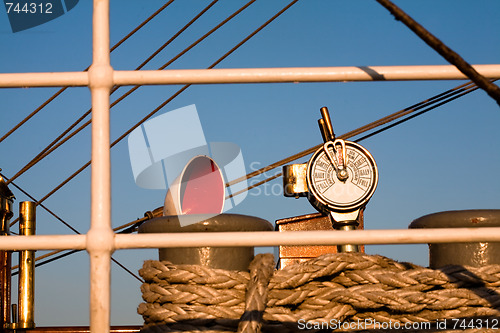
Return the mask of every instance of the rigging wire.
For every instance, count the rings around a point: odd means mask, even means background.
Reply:
[[[27,171],[70,139],[75,135],[84,129],[91,123],[91,119],[78,128],[65,138],[63,137],[66,135],[87,117],[92,113],[92,107],[79,118],[50,143],[28,163],[11,178],[11,182]],[[140,70],[165,48],[170,44],[214,5],[218,2],[218,0],[214,0],[209,4],[185,25],[166,42],[161,46],[150,56],[138,66],[135,70]],[[112,108],[126,97],[130,95],[133,91],[137,90],[140,86],[136,86],[130,90],[113,102],[109,107]],[[111,90],[110,95],[117,91],[120,87],[116,86]]]
[[[366,132],[375,128],[389,123],[405,116],[407,117],[368,134],[354,141],[359,142],[405,122],[431,110],[443,105],[467,94],[479,88],[472,82],[468,82],[439,94],[399,111],[339,136],[339,138],[346,139]],[[241,181],[248,179],[293,161],[309,154],[320,148],[321,144],[281,160],[247,175],[238,180]],[[151,212],[147,212],[143,218],[127,223],[112,230],[116,231],[123,229],[120,233],[132,233],[144,222],[154,216]],[[233,197],[282,176],[281,172],[272,176],[226,197],[225,199]],[[58,250],[36,258],[35,261],[43,259],[61,252],[63,250]],[[412,113],[421,109],[422,111],[416,113]],[[232,184],[237,183],[235,179]],[[47,263],[53,261],[48,259]]]
[[[38,206],[40,206],[50,214],[74,232],[78,234],[79,234],[79,232],[69,224],[66,222],[51,210],[48,208],[19,186],[13,182],[9,183],[11,184],[17,189],[32,200]],[[1,172],[0,174],[4,179],[8,179]],[[12,223],[8,226],[12,226],[13,224]]]
[[[58,256],[47,259],[46,261],[35,263],[35,267],[39,267],[44,265],[55,261],[59,259],[61,259],[70,255],[76,253],[83,251],[84,250],[71,250]],[[121,268],[124,270],[140,282],[143,283],[146,282],[138,276],[118,261],[115,258],[111,257],[111,260]],[[18,270],[11,273],[11,277],[19,274]],[[54,255],[56,251],[49,253],[47,253],[46,258],[50,255]],[[63,251],[64,250],[58,250],[57,253],[59,253]],[[14,269],[19,267],[15,266],[11,268]]]
[[[380,4],[387,9],[396,19],[404,24],[428,45],[446,60],[453,65],[479,87],[482,89],[500,105],[500,88],[478,72],[456,52],[451,49],[412,18],[397,6],[389,0],[375,0]]]
[[[121,231],[117,233],[123,234],[132,233],[144,222],[149,219],[153,218],[152,212],[147,212],[144,217],[117,227],[113,229],[114,232]],[[39,256],[34,259],[35,262],[39,261],[46,258],[50,257],[65,251],[66,250],[56,250],[49,252]],[[47,261],[35,266],[37,267],[54,260]],[[12,270],[20,268],[19,265],[12,266]],[[125,267],[118,262],[115,262],[119,265]],[[81,250],[77,250],[75,253]]]
[[[80,119],[55,140],[53,142],[34,158],[30,162],[11,178],[14,179],[18,177],[35,165],[37,163],[50,154],[62,145],[91,124],[92,119],[90,119],[66,137],[61,142],[60,139],[91,113],[92,109],[89,109]],[[183,55],[233,18],[257,0],[251,0],[246,4],[212,29],[173,58],[159,68],[160,71],[164,69],[178,59]],[[140,85],[136,85],[110,104],[110,109],[115,106],[142,86]],[[111,92],[111,94],[118,90],[117,86]],[[138,68],[144,65],[143,62]],[[148,60],[152,60],[151,56]]]
[[[35,204],[39,205],[52,215],[58,220],[73,231],[73,232],[77,234],[82,234],[78,230],[73,227],[41,203],[36,201],[36,199],[28,193],[15,183],[11,182],[12,185],[35,202]],[[132,222],[126,224],[116,228],[112,231],[116,231],[128,226],[132,225],[132,228],[136,224],[140,222],[150,218],[150,214],[142,219]],[[132,272],[122,264],[115,259],[111,257],[111,260],[117,264],[120,267],[140,281],[142,281],[137,275]],[[54,255],[63,251],[64,250],[57,250],[52,252],[51,252],[36,258],[35,257],[35,262],[47,257]],[[128,233],[129,229],[134,230],[130,228],[121,233]],[[13,266],[12,269],[18,268],[18,266]],[[6,179],[7,178],[0,173],[0,175]],[[47,260],[47,263],[52,261],[54,260]],[[61,258],[67,255],[60,255]],[[77,250],[74,254],[81,250]]]
[[[451,97],[464,91],[470,92],[473,90],[467,90],[477,86],[473,82],[468,82],[439,94],[401,110],[354,130],[337,137],[340,139],[346,139],[358,135],[382,125],[388,123],[434,103],[441,101],[447,98]],[[238,183],[249,179],[276,168],[285,164],[306,156],[314,152],[324,144],[319,144],[315,146],[283,159],[262,168],[254,171],[246,175],[228,182],[225,187],[228,187]],[[242,193],[241,191],[236,194]]]
[[[369,138],[375,135],[383,132],[391,128],[401,124],[436,108],[454,100],[476,90],[480,88],[477,86],[473,86],[457,94],[452,96],[446,100],[431,106],[419,112],[413,114],[409,116],[394,123],[388,125],[378,130],[368,134],[358,139],[354,140],[355,142],[359,142]]]
[[[59,90],[36,109],[15,126],[3,136],[0,139],[0,143],[10,136],[14,132],[51,102],[65,91],[69,87],[63,87]],[[174,0],[170,0],[161,7],[138,26],[130,32],[112,47],[111,46],[110,52],[112,52],[122,44],[129,38],[148,23],[155,17],[170,5]],[[82,71],[88,71],[89,67],[88,67]]]
[[[469,82],[440,94],[390,115],[379,120],[339,136],[340,139],[346,139],[363,133],[374,128],[388,123],[411,113],[411,115],[399,121],[388,125],[378,130],[368,134],[358,139],[353,142],[360,142],[374,135],[378,134],[407,121],[445,104],[476,90],[480,88],[473,83]],[[255,171],[247,175],[233,181],[232,184],[251,178],[308,155],[320,148],[322,144],[315,146],[265,167]],[[282,171],[272,176],[226,197],[226,199],[230,198],[282,176]],[[412,113],[425,107],[427,108],[419,112],[413,114]],[[230,187],[230,182],[225,185]],[[492,82],[497,81],[492,79]]]
[[[206,69],[212,69],[259,32],[282,14],[299,0],[293,0],[286,6],[241,41],[213,63]],[[114,147],[118,143],[144,122],[150,118],[159,111],[190,86],[189,84],[185,85],[170,97],[142,119],[111,144],[110,148]],[[92,163],[89,161],[71,175],[42,198],[38,200],[39,203],[43,202],[88,167]],[[250,0],[244,7],[252,3],[257,0]],[[11,223],[11,226],[18,222],[18,218]]]
[[[355,141],[361,141],[372,136],[416,117],[437,107],[447,103],[453,100],[478,89],[479,88],[471,83],[467,83],[435,96],[407,108],[350,132],[338,137],[341,138],[348,138],[357,135],[374,128],[395,120],[425,107],[429,107],[421,111],[410,116],[367,135]],[[275,163],[271,165],[256,171],[251,174],[246,175],[244,179],[239,180],[240,181],[251,178],[257,175],[309,154],[320,147],[316,146],[305,151]],[[209,68],[213,68],[221,61],[264,27],[261,27],[221,58]],[[111,146],[112,147],[142,123],[149,118],[161,108],[167,104],[165,102],[151,114],[113,143]],[[236,193],[231,196],[237,195],[245,191],[263,184],[280,176],[282,174],[277,174],[265,180],[253,185],[246,189]],[[191,85],[186,85],[170,98],[167,103]],[[136,226],[139,222],[135,221],[127,224]],[[299,0],[294,0],[286,7],[289,7]],[[233,180],[231,184],[237,183],[238,180]],[[431,105],[439,101],[443,101],[435,105]],[[230,186],[229,182],[226,186]]]
[[[282,14],[299,0],[293,0],[286,6],[251,33],[207,68],[209,69],[213,68],[221,62],[245,43]],[[173,95],[154,110],[128,131],[112,143],[110,147],[111,148],[119,142],[141,124],[152,116],[177,96],[189,87],[191,85],[185,85]],[[34,200],[38,206],[49,197],[75,177],[90,165],[92,161],[89,161],[79,169],[40,200]],[[125,227],[131,226],[130,228],[123,231],[134,232],[138,225],[151,217],[151,215],[148,215],[143,218],[113,229],[116,231]],[[54,252],[48,253],[41,258],[34,261],[39,260],[61,252],[62,251],[52,251]],[[11,223],[10,226],[14,225],[19,220],[17,219]],[[250,4],[256,0],[251,0]],[[53,261],[51,260],[46,263]],[[66,255],[72,254],[70,253]]]

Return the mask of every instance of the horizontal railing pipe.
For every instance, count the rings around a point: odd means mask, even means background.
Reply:
[[[247,246],[311,245],[360,244],[407,244],[430,243],[479,242],[500,242],[500,227],[485,227],[480,228],[402,229],[376,230],[356,230],[347,232],[335,231],[301,231],[279,232],[221,232],[197,233],[119,234],[114,235],[114,249],[140,248],[193,247],[215,246],[222,247]],[[0,236],[0,250],[62,250],[73,249],[82,250],[86,248],[86,235],[37,235],[33,236]]]
[[[89,86],[88,72],[48,72],[46,73],[6,73],[0,74],[0,87],[7,88],[42,87],[81,86]]]
[[[120,234],[115,235],[115,249],[138,248],[196,247],[205,247],[209,246],[222,247],[247,246],[309,245],[330,245],[353,244],[407,244],[430,243],[477,242],[500,242],[500,228],[490,227],[483,228],[458,228],[424,229],[359,230],[349,231],[301,231],[279,232],[227,232],[175,233],[141,234],[134,235]]]
[[[58,250],[75,249],[82,250],[86,248],[86,235],[44,235],[22,236],[16,236],[12,235],[10,236],[0,236],[0,250]]]
[[[229,83],[269,83],[322,82],[374,81],[426,80],[462,80],[468,78],[455,67],[450,65],[438,65],[434,66],[392,66],[326,67],[282,68],[272,68],[212,69],[201,69],[154,71],[114,71],[114,83],[118,85],[151,84],[206,84]],[[500,65],[477,65],[473,67],[484,76],[491,79],[500,78]]]
[[[468,78],[452,65],[419,65],[415,66],[366,66],[332,67],[275,68],[209,69],[190,69],[151,71],[113,71],[113,85],[140,85],[207,84],[240,83],[333,82],[366,81],[393,81],[416,80],[464,80]],[[60,73],[14,73],[0,74],[0,87],[22,87],[87,86],[89,82],[87,72],[62,72]],[[489,65],[474,65],[473,68],[488,79],[500,79],[500,64],[491,64]]]

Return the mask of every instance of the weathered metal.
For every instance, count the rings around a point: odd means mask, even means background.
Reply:
[[[452,264],[457,265],[465,265],[477,267],[492,264],[500,264],[500,242],[463,242],[461,243],[429,243],[429,266],[432,268],[438,268],[443,266]],[[500,227],[500,210],[493,210],[472,210],[448,211],[431,214],[421,217],[413,221],[409,226],[411,229],[424,228],[473,228]]]
[[[91,331],[89,326],[48,326],[46,327],[38,327],[29,331],[32,333],[38,332],[49,333],[90,333]],[[141,331],[142,326],[111,326],[109,330],[110,333],[137,333]]]
[[[4,325],[10,322],[11,311],[10,313],[11,302],[11,251],[0,251],[0,290],[1,295],[0,296],[1,315],[0,320],[0,332],[3,332]]]
[[[289,197],[295,197],[306,196],[314,208],[324,214],[329,216],[331,224],[335,230],[348,231],[356,230],[359,224],[359,216],[376,189],[378,181],[378,170],[374,159],[366,149],[356,143],[336,138],[327,106],[322,108],[320,109],[322,117],[318,121],[324,144],[318,148],[306,164],[292,164],[283,168],[283,176],[284,196]],[[359,252],[358,244],[338,244],[336,252]]]
[[[139,233],[176,233],[199,232],[206,233],[206,237],[210,239],[210,232],[217,232],[252,231],[273,231],[273,226],[267,221],[257,217],[235,214],[221,214],[216,216],[203,214],[192,214],[194,215],[168,216],[154,218],[146,222],[139,227]],[[221,247],[199,246],[201,247],[181,248],[159,248],[159,260],[164,260],[169,261],[175,264],[191,264],[208,266],[214,268],[218,268],[232,270],[248,270],[248,266],[254,256],[254,247],[250,246],[246,247]],[[179,219],[182,218],[182,223],[182,227]]]
[[[338,252],[338,246],[334,245],[279,245],[279,256],[280,268],[296,263],[311,259],[323,254]],[[328,230],[333,231],[334,229],[329,216],[319,213],[310,214],[304,215],[281,219],[276,221],[276,230],[282,232],[290,232],[314,230]],[[363,212],[360,213],[358,229],[364,229],[363,218]],[[364,245],[359,245],[359,251],[364,253]]]
[[[13,324],[15,329],[31,329],[35,327],[34,316],[34,291],[35,268],[34,264],[35,250],[25,250],[19,252],[19,271],[18,294],[18,322]],[[35,235],[36,227],[36,206],[34,202],[29,201],[20,202],[19,209],[19,234],[23,236],[30,236]]]
[[[35,268],[34,264],[35,250],[24,250],[19,252],[19,268],[18,291],[18,305],[13,307],[13,322],[5,325],[6,328],[14,330],[23,330],[35,328],[34,315],[34,276]],[[36,225],[36,203],[29,201],[20,202],[19,209],[19,236],[31,236],[35,235]]]
[[[10,321],[11,295],[11,251],[3,250],[0,253],[0,331],[3,331],[4,325]],[[9,235],[9,226],[10,218],[13,216],[12,207],[14,196],[6,184],[3,178],[0,175],[0,235],[5,236]]]
[[[307,197],[308,189],[306,180],[307,162],[302,164],[292,164],[283,166],[283,177],[282,175],[283,183],[283,192],[285,197],[296,197],[294,198],[303,197]]]

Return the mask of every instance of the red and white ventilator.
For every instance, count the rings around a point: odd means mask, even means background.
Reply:
[[[221,170],[213,159],[204,155],[200,155],[192,158],[186,165],[179,176],[170,186],[165,198],[163,213],[164,216],[195,214],[212,214],[216,215],[222,213],[224,209],[225,195],[225,185],[223,176]]]

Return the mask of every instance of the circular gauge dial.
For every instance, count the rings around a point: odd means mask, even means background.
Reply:
[[[332,165],[332,161],[328,157],[323,148],[315,152],[308,164],[307,173],[307,179],[309,191],[309,198],[314,205],[319,205],[321,210],[354,210],[364,205],[370,198],[375,190],[378,180],[378,173],[375,161],[369,152],[364,148],[358,144],[349,141],[345,141],[347,163],[345,169],[347,172],[347,179],[343,180],[339,179],[337,172],[338,165]],[[331,154],[334,156],[333,147],[329,147]]]

